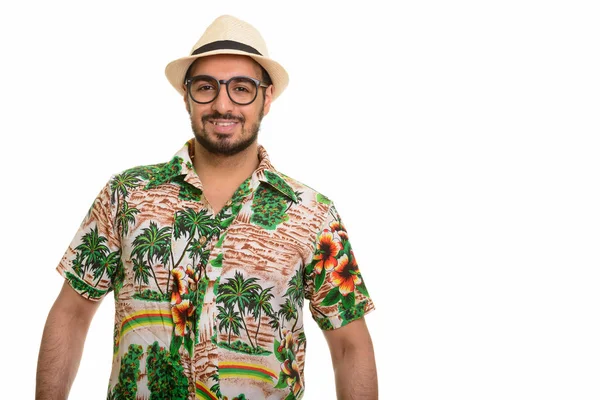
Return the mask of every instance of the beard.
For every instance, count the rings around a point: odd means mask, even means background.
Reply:
[[[210,153],[215,155],[230,156],[237,154],[245,150],[257,140],[258,135],[263,114],[261,110],[259,115],[258,122],[246,129],[245,122],[245,118],[241,116],[235,116],[231,114],[222,114],[215,112],[209,115],[202,116],[200,125],[191,119],[191,125],[195,138],[200,145]],[[215,132],[216,140],[211,140],[205,127],[209,119],[226,119],[238,121],[242,126],[241,139],[238,141],[231,141],[229,135],[222,135]]]

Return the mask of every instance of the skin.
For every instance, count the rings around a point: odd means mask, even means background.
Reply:
[[[372,341],[365,320],[361,318],[335,330],[324,331],[324,335],[329,347],[335,376],[337,400],[378,400],[378,386],[375,356]]]
[[[38,359],[36,379],[36,400],[55,400],[67,398],[79,366],[86,336],[91,322],[100,303],[87,300],[74,291],[65,280],[62,288],[49,313],[43,333]]]
[[[194,166],[203,186],[203,194],[216,214],[222,208],[242,182],[250,176],[258,166],[257,150],[258,146],[256,139],[262,117],[268,114],[272,100],[273,86],[260,90],[255,102],[241,107],[230,100],[224,89],[212,103],[200,104],[193,102],[186,93],[184,100],[196,138],[194,150]],[[77,372],[89,326],[100,302],[93,302],[81,297],[65,282],[47,318],[39,353],[36,381],[36,400],[66,399]],[[361,318],[339,329],[324,332],[330,351],[335,375],[338,400],[376,400],[378,395],[376,367],[373,346],[365,321]],[[249,57],[230,55],[219,55],[200,59],[192,65],[189,76],[210,75],[218,79],[226,80],[233,76],[243,75],[261,79],[261,68]],[[228,126],[217,126],[224,123]]]
[[[233,103],[223,87],[216,99],[208,104],[197,104],[186,93],[183,98],[196,139],[195,148],[194,167],[202,183],[204,196],[216,214],[232,196],[241,183],[251,175],[258,166],[257,149],[257,135],[262,117],[268,114],[272,100],[273,85],[265,89],[260,88],[256,100],[251,104],[242,106]],[[249,57],[234,55],[217,55],[199,59],[192,65],[188,76],[209,75],[221,80],[226,80],[234,76],[249,76],[260,80],[262,75],[259,65]],[[218,124],[232,123],[230,126],[218,126]]]

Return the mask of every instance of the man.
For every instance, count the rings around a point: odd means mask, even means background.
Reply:
[[[304,392],[304,366],[306,339],[303,330],[303,302],[308,298],[312,316],[323,330],[331,352],[339,399],[377,399],[377,379],[373,348],[363,316],[374,308],[355,260],[346,230],[332,202],[325,196],[273,169],[264,148],[257,143],[260,121],[287,85],[288,77],[283,67],[268,57],[267,48],[260,34],[250,25],[231,16],[220,16],[208,27],[189,55],[169,63],[166,69],[167,78],[183,97],[195,136],[167,163],[133,168],[113,176],[99,194],[57,269],[66,280],[46,322],[38,362],[36,399],[59,399],[66,398],[78,368],[89,324],[102,298],[111,290],[115,295],[114,358],[107,399],[301,399]]]

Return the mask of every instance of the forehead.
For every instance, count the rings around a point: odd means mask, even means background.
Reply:
[[[210,75],[222,79],[228,78],[232,76],[243,75],[261,79],[261,70],[259,64],[250,57],[239,55],[214,55],[200,58],[193,63],[189,71],[189,76],[202,75]]]

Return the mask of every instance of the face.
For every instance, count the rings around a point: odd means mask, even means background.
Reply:
[[[191,124],[197,142],[209,152],[218,155],[234,155],[246,149],[256,141],[263,116],[268,113],[272,99],[272,86],[265,88],[259,88],[257,98],[250,104],[241,106],[231,101],[227,93],[225,85],[221,84],[221,89],[216,99],[207,104],[199,104],[193,101],[186,92],[184,99],[187,110],[190,116]],[[192,66],[188,74],[189,77],[200,75],[210,75],[219,80],[227,80],[234,76],[246,76],[261,80],[262,75],[260,66],[249,57],[234,55],[216,55],[199,59]]]

